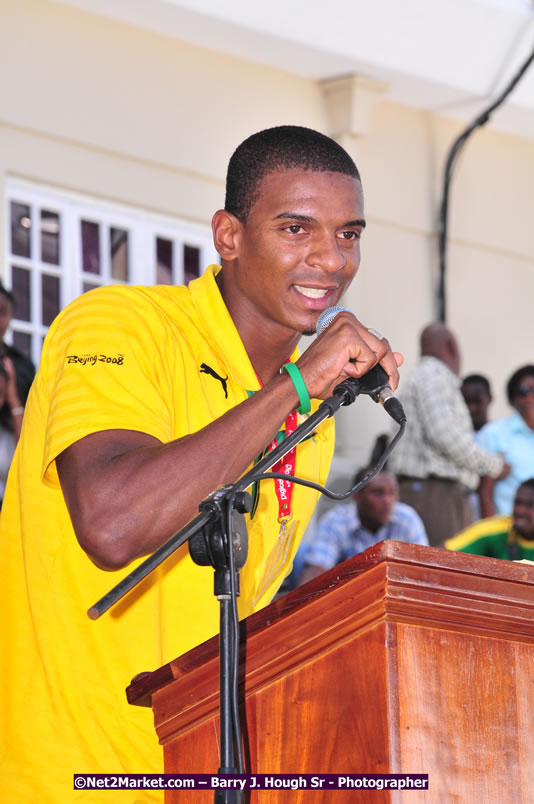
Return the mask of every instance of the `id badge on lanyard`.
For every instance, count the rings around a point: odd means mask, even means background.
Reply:
[[[264,563],[262,581],[257,591],[254,606],[258,602],[272,584],[288,562],[288,557],[293,546],[297,530],[297,522],[293,517],[292,502],[294,483],[283,478],[273,478],[278,506],[278,516],[279,532],[276,540]],[[276,464],[272,467],[272,471],[288,475],[294,475],[296,464],[296,447],[294,447]],[[286,418],[286,438],[296,429],[298,423],[296,410]],[[269,445],[268,452],[272,451],[278,444],[278,437]]]

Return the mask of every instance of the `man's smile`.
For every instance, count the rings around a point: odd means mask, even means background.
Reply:
[[[330,292],[330,289],[324,288],[318,288],[306,287],[298,285],[293,286],[302,294],[310,298],[318,299],[323,298]]]

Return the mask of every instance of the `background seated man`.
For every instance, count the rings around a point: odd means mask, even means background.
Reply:
[[[521,484],[517,490],[513,506],[512,516],[500,515],[490,517],[479,521],[445,542],[445,547],[450,550],[511,560],[523,559],[534,560],[534,476]]]
[[[398,486],[395,477],[390,473],[382,472],[369,481],[364,488],[354,494],[350,503],[335,506],[320,519],[317,529],[309,542],[302,545],[304,568],[299,580],[299,586],[350,557],[383,540],[391,539],[425,545],[429,545],[422,520],[414,509],[398,500]],[[358,471],[353,481],[353,486],[362,480],[369,471],[368,467]]]

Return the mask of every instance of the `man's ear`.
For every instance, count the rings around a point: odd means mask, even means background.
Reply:
[[[212,228],[214,244],[217,252],[225,262],[234,260],[238,257],[239,251],[240,237],[242,229],[242,224],[233,214],[223,210],[218,210],[214,215],[212,221]]]

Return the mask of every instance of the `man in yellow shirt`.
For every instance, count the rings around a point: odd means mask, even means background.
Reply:
[[[350,314],[343,312],[300,358],[296,348],[302,333],[314,331],[319,313],[338,302],[359,268],[359,239],[365,225],[361,184],[355,163],[337,143],[307,128],[284,126],[255,134],[239,146],[229,164],[225,207],[213,217],[214,244],[223,261],[186,288],[105,287],[78,298],[52,324],[25,414],[23,431],[8,482],[1,524],[2,570],[0,597],[8,651],[2,662],[0,698],[4,713],[0,767],[0,799],[25,802],[115,801],[114,793],[72,791],[73,773],[156,773],[162,771],[162,753],[153,732],[151,711],[127,706],[123,689],[138,671],[152,670],[218,632],[218,605],[212,593],[213,570],[192,565],[186,545],[96,623],[88,620],[85,610],[147,555],[163,544],[197,513],[199,502],[224,483],[235,481],[285,426],[294,409],[304,404],[302,386],[317,406],[345,376],[360,377],[379,360],[396,388],[401,358]],[[280,500],[273,481],[262,482],[255,516],[248,520],[250,552],[241,576],[240,618],[268,603],[284,578],[316,502],[317,493],[296,485],[284,515],[293,521],[284,544],[280,545]],[[296,447],[295,473],[322,483],[326,479],[333,449],[332,421],[321,424],[315,437]],[[121,801],[151,801],[148,794],[122,794]],[[281,368],[288,360],[297,365],[300,381]]]

